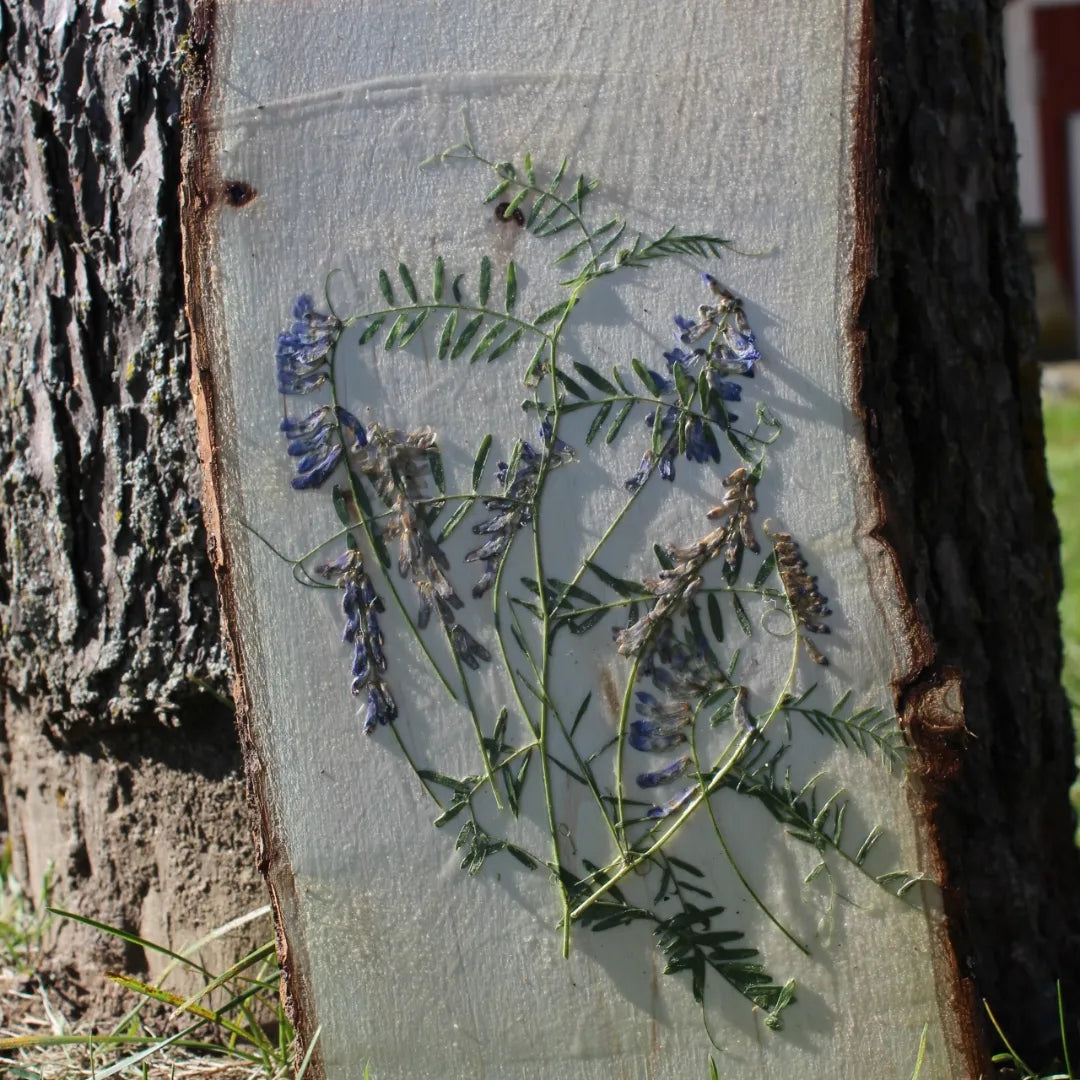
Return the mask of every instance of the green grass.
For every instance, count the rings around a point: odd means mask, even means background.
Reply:
[[[69,1032],[53,1018],[53,1034],[10,1035],[0,1038],[0,1074],[42,1080],[48,1077],[83,1077],[102,1080],[110,1076],[139,1077],[204,1077],[218,1074],[225,1062],[235,1064],[250,1080],[301,1080],[318,1039],[318,1030],[296,1072],[292,1066],[294,1033],[283,1010],[279,993],[280,973],[272,941],[239,959],[224,972],[212,973],[197,958],[206,945],[270,914],[267,906],[232,920],[179,951],[146,940],[128,932],[70,912],[49,908],[50,916],[68,919],[170,958],[159,980],[152,985],[122,973],[108,973],[108,978],[132,993],[133,1007],[109,1031],[85,1033]],[[195,973],[202,984],[197,993],[186,998],[165,988],[171,973],[179,968]],[[151,1002],[172,1006],[172,1013],[162,1022],[160,1008],[153,1020],[142,1015]],[[25,954],[20,941],[35,942],[38,934],[31,923],[21,938],[13,938],[16,957]],[[4,954],[11,953],[11,943],[4,939]]]
[[[40,893],[36,898],[27,894],[18,883],[12,871],[12,853],[10,839],[6,837],[0,853],[0,964],[21,975],[29,975],[37,968],[44,955],[53,918],[48,909],[52,888],[52,871],[50,867],[46,872]]]
[[[1061,558],[1064,576],[1064,591],[1059,607],[1064,648],[1063,683],[1071,704],[1074,725],[1080,744],[1080,393],[1062,399],[1045,401],[1044,418],[1047,447],[1047,460],[1054,492],[1054,506],[1061,533]],[[1080,811],[1080,783],[1073,787],[1073,805]]]

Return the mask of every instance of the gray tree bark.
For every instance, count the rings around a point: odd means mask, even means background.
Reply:
[[[980,999],[986,999],[1018,1049],[1043,1062],[1061,1053],[1054,980],[1061,978],[1075,1045],[1080,1009],[1080,874],[1067,791],[1075,772],[1073,731],[1060,681],[1062,654],[1056,605],[1061,591],[1059,543],[1046,468],[1034,331],[1033,288],[1019,223],[1014,133],[1006,109],[1000,5],[969,0],[874,0],[873,105],[866,141],[866,243],[868,279],[858,328],[864,342],[860,393],[877,476],[879,534],[890,547],[908,596],[908,646],[894,679],[895,705],[918,752],[919,806],[928,823],[935,869],[943,886],[954,972],[971,999],[956,1012],[983,1018],[984,1044],[991,1044]],[[968,731],[954,718],[961,699]]]
[[[214,583],[206,556],[187,351],[178,216],[180,140],[179,54],[189,13],[183,0],[96,4],[71,2],[0,4],[0,197],[3,207],[0,265],[0,735],[3,807],[20,877],[37,888],[49,863],[55,864],[58,903],[174,947],[265,900],[255,872],[231,713],[192,678],[226,690],[230,664],[221,639]],[[61,924],[59,950],[85,974],[104,966],[122,966],[133,974],[154,974],[156,959],[70,924]]]

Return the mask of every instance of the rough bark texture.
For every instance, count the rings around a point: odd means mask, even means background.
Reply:
[[[1060,678],[1062,658],[1056,607],[1061,587],[1059,545],[1045,463],[1030,275],[1020,231],[1013,130],[1005,108],[1001,10],[980,0],[875,0],[876,122],[876,273],[865,293],[860,319],[866,340],[860,395],[880,491],[881,535],[894,552],[915,623],[895,684],[897,708],[918,751],[923,778],[921,806],[943,880],[948,929],[961,986],[988,1000],[1012,1040],[1031,1059],[1049,1060],[1059,1045],[1054,980],[1059,977],[1075,1018],[1080,1000],[1080,873],[1067,794],[1074,772],[1073,735]],[[967,734],[956,719],[961,699]]]
[[[55,862],[59,903],[174,946],[263,901],[251,853],[238,752],[230,711],[191,679],[193,675],[221,689],[228,674],[199,504],[200,482],[190,395],[178,218],[180,132],[178,47],[189,15],[182,0],[111,3],[0,3],[0,197],[3,207],[0,264],[0,737],[4,804],[19,873],[38,885],[48,862]],[[121,963],[135,974],[155,970],[155,960],[68,925],[62,950],[85,967]]]

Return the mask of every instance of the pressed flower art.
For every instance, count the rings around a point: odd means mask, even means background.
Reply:
[[[462,868],[472,875],[505,857],[540,890],[555,890],[562,951],[569,952],[576,928],[599,932],[640,923],[652,933],[671,974],[687,978],[696,1000],[703,1001],[711,977],[723,980],[778,1028],[797,997],[794,981],[772,970],[767,940],[748,940],[725,899],[704,884],[703,860],[723,861],[779,933],[804,952],[812,949],[750,885],[725,839],[719,800],[744,799],[776,822],[776,844],[807,844],[814,860],[808,883],[844,861],[902,900],[920,876],[876,864],[877,828],[849,836],[846,796],[817,775],[796,779],[788,753],[805,736],[821,735],[891,766],[903,758],[896,719],[878,707],[851,708],[851,696],[820,706],[814,676],[828,661],[832,609],[817,583],[815,549],[784,530],[784,506],[763,507],[766,471],[784,468],[784,429],[763,395],[770,346],[756,334],[745,304],[714,273],[730,245],[722,236],[670,230],[650,240],[619,217],[593,222],[594,180],[570,174],[566,160],[542,179],[529,154],[520,164],[486,159],[467,136],[430,163],[480,169],[492,177],[484,201],[522,237],[516,257],[550,260],[565,272],[557,295],[532,297],[513,258],[497,282],[487,255],[474,273],[453,273],[437,255],[423,289],[407,264],[370,272],[370,304],[353,314],[338,313],[297,286],[298,296],[276,342],[276,378],[286,411],[281,424],[297,502],[328,494],[342,528],[336,537],[294,563],[299,581],[341,593],[341,680],[356,700],[356,737],[389,741],[433,801],[436,827],[456,826]],[[514,382],[524,395],[519,439],[503,448],[480,429],[444,432],[346,397],[347,373],[365,366],[373,349],[390,361],[421,345],[429,362]],[[596,283],[646,276],[659,266],[683,287],[686,305],[658,322],[636,356],[607,367],[575,358],[566,333]],[[475,767],[464,773],[441,767],[435,745],[411,746],[405,729],[406,669],[394,661],[407,646],[420,653],[449,721],[465,717],[475,736]],[[570,575],[553,576],[551,519],[570,536],[582,461],[602,449],[620,462],[610,490],[620,507]],[[640,574],[612,561],[611,548],[646,493],[661,501],[685,484],[701,492],[694,531],[664,536],[638,518],[641,551],[656,566]],[[584,643],[618,675],[607,728],[599,719],[600,692],[571,701],[557,665]],[[590,813],[604,844],[586,852],[565,841],[554,772],[579,787],[577,814]],[[527,795],[543,800],[547,843],[530,849],[512,826]],[[472,486],[449,490],[442,453],[450,446],[468,451]],[[785,677],[766,687],[746,657],[780,652]],[[679,847],[688,823],[706,823],[712,851]],[[471,540],[459,553],[448,541],[459,530]]]

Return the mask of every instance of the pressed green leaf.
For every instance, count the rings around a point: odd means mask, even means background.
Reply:
[[[386,316],[379,316],[371,321],[362,332],[358,341],[358,346],[362,346],[371,341],[379,331],[385,320]]]
[[[542,218],[539,218],[531,228],[534,234],[539,237],[547,235],[546,231],[551,225],[556,216],[565,211],[565,207],[560,203],[556,203],[553,207],[546,212]],[[573,223],[573,217],[565,219]]]
[[[596,250],[596,258],[601,258],[606,254],[617,244],[624,234],[627,227],[625,220],[620,226],[616,232],[607,237],[599,249]]]
[[[459,304],[462,302],[463,295],[461,289],[461,283],[464,278],[465,274],[458,274],[454,280],[451,289],[455,302]]]
[[[694,642],[700,644],[708,660],[715,664],[717,660],[716,655],[704,633],[699,610],[696,602],[690,602],[686,611],[688,625]]]
[[[507,189],[510,185],[511,181],[508,179],[504,179],[491,190],[487,194],[484,198],[483,203],[489,203],[500,197]]]
[[[546,340],[541,340],[536,349],[526,369],[523,381],[525,386],[531,388],[537,386],[543,373],[544,367],[544,357],[547,347]]]
[[[450,312],[444,324],[438,341],[437,354],[439,360],[445,360],[449,352],[451,343],[457,324],[458,312],[455,310]]]
[[[556,367],[555,372],[556,379],[572,394],[580,399],[585,400],[589,400],[589,395],[580,385],[564,372]]]
[[[661,391],[652,372],[637,358],[632,358],[631,363],[632,369],[651,395],[658,396]]]
[[[525,851],[519,847],[511,843],[505,843],[505,851],[528,869],[532,870],[536,868],[537,864],[533,858]]]
[[[632,393],[624,381],[622,376],[617,367],[613,365],[612,372],[612,377],[621,392],[628,395]]]
[[[436,543],[440,544],[447,539],[459,526],[468,514],[472,507],[472,500],[464,500],[457,508],[441,529],[436,539]]]
[[[553,262],[557,265],[568,260],[590,244],[591,237],[588,234],[561,253]]]
[[[620,409],[609,429],[605,437],[605,443],[609,444],[614,441],[633,408],[633,402],[626,402]]]
[[[407,294],[413,303],[418,303],[418,294],[410,272],[406,264],[401,261],[398,266],[398,273]]]
[[[487,305],[490,293],[491,277],[491,260],[487,255],[483,255],[481,262],[480,269],[478,300],[479,306],[484,307]]]
[[[612,402],[604,402],[595,414],[591,422],[586,435],[585,440],[585,445],[591,445],[606,421],[609,414],[612,408]]]
[[[470,364],[476,362],[477,359],[492,346],[505,329],[507,325],[506,320],[500,320],[489,328],[480,340],[470,358]]]
[[[508,220],[513,218],[515,213],[520,207],[528,196],[529,192],[527,188],[523,188],[520,192],[511,199],[503,213],[503,219]]]
[[[576,220],[572,217],[568,217],[564,220],[545,229],[542,223],[536,227],[535,235],[542,237],[549,237],[554,236],[563,231],[577,225]]]
[[[568,167],[568,158],[564,157],[559,167],[548,188],[549,192],[556,193]]]
[[[405,329],[397,343],[398,347],[404,348],[413,338],[423,325],[430,313],[430,309],[425,308],[418,313]]]
[[[453,803],[440,815],[435,819],[433,823],[435,827],[441,827],[450,822],[455,818],[467,807],[468,803],[464,801]]]
[[[525,228],[531,232],[534,228],[535,223],[539,217],[549,198],[548,193],[541,193],[533,203],[525,223]]]
[[[428,463],[436,489],[443,494],[446,492],[445,475],[441,454],[437,447],[432,447],[427,452],[427,459]]]
[[[436,257],[433,272],[433,297],[436,302],[441,301],[442,297],[444,280],[444,261],[441,255]]]
[[[579,635],[587,633],[599,623],[609,612],[603,611],[595,611],[584,617],[579,619],[571,618],[566,619],[566,624],[572,634]]]
[[[389,276],[385,269],[380,269],[378,277],[380,291],[387,304],[392,305],[395,303]]]
[[[351,523],[349,519],[346,496],[340,485],[334,484],[332,491],[332,499],[335,511],[342,524],[348,525]]]
[[[722,642],[724,639],[724,630],[720,606],[717,597],[715,593],[709,593],[707,601],[707,612],[712,632],[717,641]]]
[[[659,564],[663,570],[669,571],[674,568],[674,563],[670,555],[667,550],[658,544],[654,544],[653,547],[654,554]]]
[[[762,563],[754,579],[753,586],[756,589],[760,589],[769,579],[776,567],[776,555],[774,550]]]
[[[492,435],[488,433],[482,439],[475,458],[472,473],[472,486],[474,491],[476,491],[482,478],[487,459],[490,451],[493,439]]]
[[[490,363],[496,360],[503,355],[517,344],[524,334],[524,328],[518,327],[514,332],[509,335],[492,350],[487,357],[487,362]]]
[[[735,614],[738,622],[745,635],[752,636],[752,624],[746,611],[738,594],[731,593]]]
[[[536,180],[531,153],[527,151],[524,156],[524,165],[526,177],[529,184],[535,186]]]
[[[639,583],[617,577],[604,569],[594,562],[587,560],[586,565],[590,571],[622,597],[629,599],[642,597],[647,594]]]
[[[681,364],[674,364],[672,367],[672,372],[678,397],[683,405],[688,405],[693,398],[695,390],[694,382],[687,374]]]
[[[515,264],[512,258],[508,263],[506,276],[505,295],[505,309],[509,314],[515,306],[517,295],[517,281]]]
[[[568,305],[568,301],[563,301],[545,310],[534,320],[533,325],[537,327],[561,317],[566,310]]]
[[[484,318],[484,314],[477,314],[463,327],[453,348],[450,355],[451,360],[457,359],[466,349],[482,323]]]
[[[667,440],[664,430],[663,423],[663,415],[666,410],[663,406],[657,406],[654,412],[652,433],[651,440],[651,450],[655,457],[659,457],[664,450]],[[678,429],[682,430],[682,425],[680,424]]]
[[[728,428],[726,432],[729,441],[739,455],[744,461],[751,462],[755,461],[754,455],[748,449],[742,441]],[[721,414],[726,410],[720,410]]]
[[[398,339],[405,327],[409,322],[409,315],[403,312],[395,321],[384,342],[384,349],[389,350],[393,348],[397,343]]]
[[[585,696],[578,709],[569,731],[570,736],[573,736],[579,724],[586,713],[591,700],[591,690]]]
[[[699,374],[697,381],[697,388],[700,411],[705,415],[709,415],[711,410],[712,401],[714,394],[709,381],[707,369],[703,368]]]
[[[618,393],[616,387],[589,365],[574,361],[573,366],[582,379],[601,391],[613,395]]]

